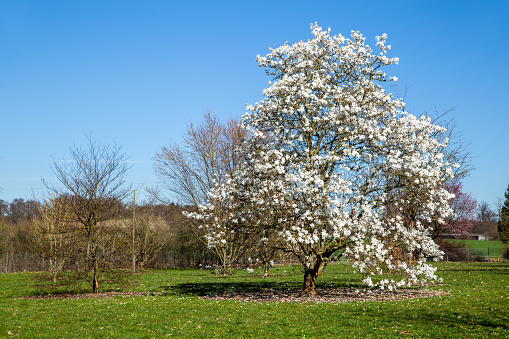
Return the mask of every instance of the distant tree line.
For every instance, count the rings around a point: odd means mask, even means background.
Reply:
[[[135,205],[135,241],[137,270],[141,270],[152,266],[160,253],[173,251],[190,257],[206,249],[206,245],[196,234],[195,228],[181,212],[194,210],[189,206],[184,206],[171,202],[167,204],[153,204],[143,203]],[[47,251],[43,235],[49,237],[48,229],[44,230],[44,223],[48,224],[48,218],[55,217],[55,201],[46,203],[18,198],[8,202],[0,199],[0,254],[11,253],[43,253]],[[109,224],[118,226],[119,236],[126,244],[124,249],[125,259],[123,263],[125,267],[131,267],[132,227],[133,218],[132,214],[133,208],[131,204],[122,205],[122,212]],[[74,248],[61,247],[62,252],[71,254]],[[50,203],[53,210],[49,209]]]

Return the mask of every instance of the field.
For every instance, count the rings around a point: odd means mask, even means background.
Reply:
[[[33,273],[0,274],[0,337],[47,338],[151,338],[168,337],[215,338],[291,338],[397,338],[404,337],[427,338],[472,338],[509,337],[509,262],[495,263],[438,263],[439,274],[444,280],[443,285],[426,287],[447,292],[446,296],[398,301],[381,301],[334,303],[295,302],[291,303],[268,303],[206,300],[199,297],[213,292],[260,290],[301,287],[301,274],[283,273],[288,267],[272,268],[268,278],[249,276],[244,271],[233,277],[217,277],[204,270],[176,270],[150,271],[136,276],[131,287],[123,289],[127,292],[146,292],[142,295],[119,295],[107,298],[75,299],[26,299],[21,297],[38,295],[39,291],[34,288]],[[351,273],[353,269],[344,263],[331,264],[318,280],[318,287],[359,287],[361,278]],[[104,290],[111,289],[103,285]]]
[[[469,240],[446,240],[453,243],[459,243],[464,245],[466,249],[470,249],[470,254],[472,258],[479,257],[477,258],[482,258],[487,261],[488,257],[492,260],[502,259],[505,248],[505,245],[501,241]]]

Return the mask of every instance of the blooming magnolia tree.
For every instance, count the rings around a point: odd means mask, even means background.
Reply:
[[[281,250],[292,253],[302,264],[304,272],[303,293],[315,293],[315,282],[333,256],[339,253],[353,259],[360,272],[368,274],[365,284],[393,287],[436,278],[434,268],[425,263],[429,258],[438,259],[442,254],[431,238],[427,225],[432,216],[441,224],[452,212],[448,202],[451,196],[443,186],[452,176],[452,166],[445,162],[440,151],[445,146],[433,136],[446,130],[433,124],[428,117],[416,117],[404,111],[404,103],[383,89],[383,82],[398,80],[387,77],[382,68],[398,63],[398,59],[387,57],[386,35],[377,38],[378,53],[374,53],[360,33],[352,31],[351,38],[331,34],[315,24],[310,27],[314,38],[292,44],[287,43],[256,59],[272,79],[264,93],[265,99],[248,108],[242,123],[251,136],[246,142],[243,164],[228,181],[215,187],[210,194],[212,204],[202,206],[193,217],[202,219],[209,231],[209,244],[224,241],[226,235],[237,232],[260,236],[259,243],[271,238]],[[396,282],[372,277],[390,271],[401,271],[406,277]],[[410,200],[418,208],[409,223],[404,221],[401,211]],[[215,206],[226,207],[224,220],[217,220],[212,212]]]
[[[470,232],[473,226],[477,211],[477,202],[470,194],[463,192],[461,180],[453,179],[445,182],[445,188],[450,194],[449,205],[453,212],[445,219],[441,213],[430,216],[430,220],[427,221],[431,238],[435,239],[439,236],[445,233],[458,233],[465,234]],[[416,188],[411,191],[405,193],[404,199],[400,199],[397,206],[386,206],[386,215],[392,216],[397,214],[401,216],[404,223],[408,226],[415,220],[418,215],[423,213],[420,195],[415,194]]]
[[[263,156],[267,157],[268,161],[276,160],[271,157],[272,152],[265,152],[263,147],[253,139],[248,140],[242,150],[242,160],[240,168],[222,184],[216,183],[208,194],[210,203],[197,206],[199,212],[185,212],[186,216],[202,221],[206,230],[206,237],[209,247],[213,247],[218,255],[221,267],[216,268],[216,274],[232,274],[239,266],[241,257],[249,257],[248,265],[259,265],[267,268],[270,262],[281,254],[286,247],[286,243],[280,237],[275,225],[282,220],[287,209],[279,205],[277,198],[285,190],[281,178],[280,167],[273,168],[260,166],[259,159]],[[273,197],[270,204],[263,204]]]

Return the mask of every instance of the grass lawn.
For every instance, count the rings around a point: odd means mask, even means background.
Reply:
[[[300,287],[302,278],[300,274],[283,274],[284,268],[271,269],[269,278],[249,277],[244,271],[233,277],[216,277],[206,271],[194,270],[176,270],[150,271],[136,276],[130,291],[154,292],[143,296],[117,296],[107,299],[83,299],[35,300],[18,298],[39,293],[33,286],[33,273],[0,274],[0,337],[47,338],[158,338],[163,337],[218,338],[340,338],[397,338],[404,337],[427,338],[474,338],[509,337],[509,263],[438,263],[439,274],[444,280],[444,285],[431,287],[450,293],[446,296],[402,301],[368,302],[357,302],[337,304],[301,303],[263,303],[203,300],[198,296],[221,291]],[[318,286],[335,286],[339,287],[360,286],[361,277],[352,274],[353,269],[344,263],[330,264],[318,280]]]
[[[453,240],[446,240],[453,243],[462,243],[465,247],[470,249],[473,256],[478,256],[487,258],[489,253],[490,258],[502,258],[504,252],[505,246],[501,241],[476,240],[475,240]]]

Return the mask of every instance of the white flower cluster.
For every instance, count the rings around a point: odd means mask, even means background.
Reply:
[[[311,26],[313,39],[277,47],[264,57],[258,56],[257,60],[273,79],[264,93],[265,99],[248,108],[242,123],[251,135],[242,154],[244,162],[235,175],[214,188],[210,193],[211,204],[200,206],[199,212],[188,215],[206,223],[209,245],[225,242],[228,232],[247,232],[255,236],[262,229],[274,236],[303,263],[304,269],[311,269],[318,265],[324,265],[335,252],[341,251],[353,259],[360,272],[370,275],[365,279],[365,284],[391,288],[436,278],[434,269],[425,262],[431,258],[440,258],[441,254],[429,235],[426,222],[432,217],[440,221],[452,213],[448,204],[449,195],[444,187],[444,182],[452,177],[452,164],[445,163],[440,150],[445,147],[432,136],[445,132],[443,128],[433,125],[428,117],[416,117],[404,111],[404,103],[385,91],[379,83],[387,81],[387,75],[381,70],[385,66],[398,63],[398,58],[387,58],[386,34],[376,38],[380,54],[374,54],[359,32],[351,32],[351,39],[340,35],[332,36],[315,24]],[[399,281],[380,280],[373,283],[373,275],[395,271],[404,272],[405,278]],[[218,208],[222,209],[222,218],[216,218]]]

